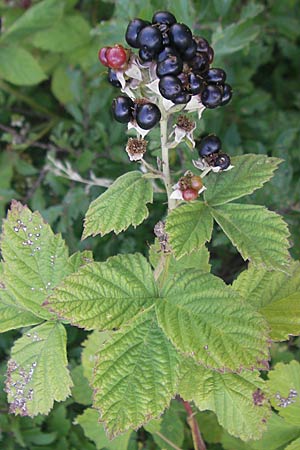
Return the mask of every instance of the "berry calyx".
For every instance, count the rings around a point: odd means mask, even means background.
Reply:
[[[112,105],[112,109],[113,115],[115,119],[116,120],[121,123],[128,123],[131,119],[132,121],[133,115],[134,104],[133,102],[129,97],[125,96],[118,96],[113,100]]]
[[[137,123],[140,127],[141,128],[147,130],[151,129],[159,122],[161,117],[161,113],[159,109],[156,104],[150,103],[147,103],[143,104],[138,104],[136,105],[135,114],[135,118]]]
[[[196,145],[200,157],[206,157],[211,155],[211,154],[219,152],[221,149],[222,144],[220,139],[216,135],[212,134],[209,135],[201,139],[199,143],[198,141]]]
[[[195,175],[190,178],[190,185],[191,189],[196,190],[197,192],[203,188],[203,184],[202,179],[200,176],[198,176]]]
[[[192,201],[197,199],[198,197],[198,191],[191,188],[188,188],[182,192],[182,196],[185,201]]]

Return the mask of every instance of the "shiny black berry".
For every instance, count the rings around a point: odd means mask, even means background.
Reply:
[[[179,57],[179,54],[174,48],[167,46],[158,54],[156,60],[157,58],[157,63],[159,63],[165,60],[170,56],[175,56]]]
[[[223,106],[227,104],[231,100],[232,96],[232,89],[230,85],[229,84],[225,84],[223,88],[223,92],[222,99],[220,105]]]
[[[203,90],[206,85],[206,84],[202,77],[199,75],[192,72],[192,73],[189,74],[188,79],[189,88],[189,92],[194,95],[198,94]]]
[[[193,40],[192,39],[192,35],[191,31],[185,24],[175,23],[170,27],[169,34],[170,40],[172,44],[176,46],[176,48],[180,51],[184,51],[191,45],[192,45]]]
[[[209,47],[208,51],[206,53],[208,57],[209,63],[210,65],[213,61],[214,57],[214,51],[212,47]]]
[[[149,62],[153,60],[155,56],[155,53],[147,48],[148,47],[142,47],[139,51],[139,57],[142,62]]]
[[[138,39],[138,35],[143,28],[150,25],[150,23],[141,19],[137,18],[136,18],[132,20],[131,20],[128,25],[125,36],[127,42],[131,47],[135,48],[139,48]]]
[[[183,92],[178,95],[172,98],[172,102],[175,104],[185,104],[189,102],[191,100],[192,96],[190,93],[186,92]]]
[[[159,84],[159,90],[163,97],[167,99],[172,100],[180,94],[181,94],[182,90],[182,84],[180,80],[177,77],[173,76],[165,76],[160,79]]]
[[[156,72],[158,77],[160,78],[167,75],[177,75],[182,72],[183,67],[183,63],[180,57],[170,55],[170,56],[163,61],[157,64],[157,67]]]
[[[231,161],[230,162],[230,158],[227,154],[223,153],[222,154],[218,156],[214,162],[214,167],[220,167],[221,170],[223,170],[227,169],[230,165]]]
[[[194,36],[194,39],[197,45],[197,51],[200,52],[207,52],[209,48],[210,47],[208,42],[205,38],[198,36]]]
[[[160,30],[154,27],[150,26],[147,26],[141,30],[137,38],[138,44],[140,48],[145,47],[149,50],[154,52],[157,53],[161,51],[163,46],[162,34],[161,34]]]
[[[120,88],[121,88],[121,84],[116,75],[116,72],[112,69],[109,68],[108,71],[108,76],[107,78],[109,82],[110,83],[114,86]]]
[[[174,15],[171,13],[167,11],[159,11],[155,13],[152,18],[152,24],[166,24],[169,26],[170,26],[177,22],[177,21]]]
[[[224,70],[219,68],[210,68],[207,72],[203,73],[203,77],[205,78],[208,83],[217,84],[224,84],[224,83],[226,79],[226,74]]]
[[[214,153],[218,153],[221,149],[222,144],[220,139],[216,136],[216,135],[212,134],[202,138],[198,143],[197,141],[196,146],[198,150],[199,156],[204,157],[212,155]]]
[[[167,32],[162,32],[162,34],[163,46],[165,47],[170,45],[170,40],[169,36]]]
[[[208,108],[212,109],[220,105],[222,100],[222,96],[223,92],[222,91],[222,87],[220,87],[216,85],[207,85],[204,89],[201,95],[201,101],[204,106]]]
[[[145,104],[138,104],[136,105],[135,116],[136,121],[139,126],[143,129],[148,130],[152,128],[159,122],[161,117],[161,113],[159,109],[155,104],[151,103],[147,103]]]
[[[208,57],[206,53],[196,53],[196,54],[192,60],[189,63],[194,72],[202,73],[208,70],[209,66]]]
[[[112,110],[114,118],[119,122],[124,123],[128,123],[133,117],[133,110],[134,106],[133,102],[129,97],[125,96],[118,96],[113,100],[112,105]]]
[[[195,41],[193,40],[192,42],[186,50],[181,53],[182,59],[185,61],[189,61],[195,57],[197,49],[197,45]]]

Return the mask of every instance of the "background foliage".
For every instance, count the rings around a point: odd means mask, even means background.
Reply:
[[[97,177],[112,180],[130,170],[137,170],[137,164],[129,162],[124,149],[127,138],[122,125],[112,121],[109,108],[115,91],[106,81],[106,73],[97,60],[97,51],[101,46],[117,42],[124,43],[124,34],[128,21],[135,16],[149,19],[155,9],[169,9],[196,32],[208,38],[216,51],[215,67],[224,67],[234,91],[233,101],[226,107],[206,112],[199,126],[199,134],[204,130],[218,134],[222,140],[224,150],[234,156],[250,152],[284,159],[273,179],[257,192],[238,201],[264,205],[282,214],[289,225],[293,241],[292,256],[298,260],[300,253],[300,151],[300,97],[299,88],[300,34],[300,6],[298,0],[270,0],[260,1],[222,0],[166,1],[146,0],[142,3],[131,0],[110,1],[86,0],[45,0],[41,1],[1,0],[0,5],[1,16],[0,59],[0,149],[0,217],[4,217],[9,201],[14,198],[28,204],[31,209],[38,210],[56,232],[61,232],[72,253],[81,250],[92,250],[98,262],[118,253],[147,252],[147,243],[153,243],[153,225],[165,214],[164,195],[157,193],[148,218],[138,229],[131,228],[117,236],[112,234],[80,241],[83,220],[88,204],[105,190],[97,185]],[[68,327],[68,357],[72,364],[73,397],[61,404],[56,404],[50,415],[29,419],[8,415],[6,398],[1,388],[0,397],[0,444],[7,449],[107,449],[168,448],[160,439],[160,433],[176,442],[179,447],[187,449],[192,446],[181,406],[175,402],[162,421],[156,421],[139,432],[122,436],[123,442],[108,443],[102,430],[95,436],[95,417],[87,394],[88,387],[80,366],[81,344],[88,334],[75,328]],[[196,415],[209,449],[297,449],[297,441],[287,447],[290,442],[300,436],[299,422],[286,424],[284,414],[274,415],[271,420],[270,433],[266,433],[261,441],[246,444],[230,436],[218,423],[214,414],[202,412]],[[212,271],[229,283],[236,277],[245,264],[216,224],[211,249]],[[299,359],[300,339],[293,338],[272,348],[272,365]],[[12,342],[20,336],[19,332],[8,332],[0,336],[1,384]],[[189,167],[190,150],[184,146],[172,154],[173,164],[179,172]],[[152,157],[157,155],[158,136],[154,130],[151,135]],[[279,364],[277,377],[286,376]]]

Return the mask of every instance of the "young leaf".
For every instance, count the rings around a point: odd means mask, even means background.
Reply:
[[[37,324],[43,320],[36,316],[26,309],[25,309],[23,305],[19,304],[13,296],[4,288],[0,288],[0,333],[6,332],[6,331]]]
[[[151,419],[159,416],[168,405],[171,399],[175,395],[178,372],[177,353],[157,323],[154,311],[151,310],[140,315],[133,321],[114,334],[112,338],[104,344],[99,353],[99,359],[95,367],[93,385],[95,390],[94,395],[94,407],[100,410],[101,418],[104,422],[106,430],[111,438],[130,429],[139,427]]]
[[[194,270],[186,270],[179,274],[175,275],[164,287],[161,294],[162,298],[156,302],[157,317],[160,325],[177,349],[184,354],[192,356],[197,362],[220,371],[227,370],[237,371],[243,368],[261,368],[266,366],[269,356],[267,340],[267,326],[262,317],[254,311],[252,307],[241,301],[240,297],[220,279],[210,274]]]
[[[289,246],[288,238],[289,234],[287,226],[281,217],[275,213],[268,210],[262,206],[255,205],[237,204],[234,203],[211,208],[212,215],[228,237],[237,248],[241,254],[244,260],[250,259],[254,265],[263,266],[268,269],[285,270],[288,264],[289,256],[288,250]]]
[[[0,77],[16,85],[28,86],[37,84],[46,79],[47,77],[37,60],[25,49],[15,45],[0,46]]]
[[[238,374],[228,373],[222,374],[204,367],[195,363],[192,358],[182,358],[180,366],[180,380],[178,388],[178,392],[185,400],[194,401],[196,405],[201,411],[208,410],[214,411],[217,415],[218,421],[229,433],[244,440],[254,439],[258,439],[266,428],[266,422],[271,413],[269,405],[263,392],[265,388],[265,383],[259,376],[259,372],[255,371],[254,372],[244,371]]]
[[[6,219],[3,223],[3,232],[1,238],[1,244],[2,256],[4,260],[3,267],[3,281],[7,289],[25,309],[42,318],[48,319],[53,316],[45,309],[40,306],[51,291],[64,277],[72,272],[72,264],[69,264],[68,251],[66,246],[60,235],[54,235],[49,225],[45,223],[38,212],[32,213],[27,207],[20,204],[19,202],[13,201],[9,212]]]
[[[6,389],[10,406],[10,412],[24,416],[35,416],[38,414],[48,414],[53,406],[54,401],[61,401],[70,395],[70,389],[72,382],[70,375],[67,369],[66,344],[66,333],[63,325],[57,322],[47,322],[32,329],[22,337],[16,341],[12,349],[11,358],[8,363]]]
[[[271,328],[271,338],[274,340],[287,340],[290,335],[300,335],[300,266],[299,262],[294,262],[286,273],[275,271],[269,271],[256,268],[252,266],[241,274],[233,284],[233,288],[240,293],[242,297],[263,315],[268,322]]]
[[[260,188],[272,177],[274,172],[277,168],[281,161],[279,158],[271,158],[264,155],[259,155],[247,154],[232,158],[233,169],[227,172],[219,173],[211,173],[205,182],[207,189],[204,194],[205,200],[212,206],[223,204],[251,193]]]
[[[123,324],[133,319],[138,313],[152,305],[158,295],[157,290],[151,268],[146,259],[140,253],[131,255],[119,255],[111,258],[106,262],[101,263],[95,262],[82,267],[77,273],[66,278],[57,288],[45,303],[48,309],[71,321],[72,324],[89,329],[96,329],[100,330],[118,328]]]
[[[153,199],[153,191],[151,181],[143,177],[142,173],[137,171],[133,171],[125,174],[120,177],[108,188],[106,192],[92,202],[86,214],[83,235],[83,239],[91,235],[95,236],[98,234],[104,235],[112,231],[117,234],[126,229],[131,225],[135,227],[141,223],[148,215],[147,203],[152,203]]]
[[[221,56],[233,53],[243,48],[248,45],[258,36],[260,29],[258,26],[254,25],[252,21],[242,21],[244,22],[234,23],[222,29],[221,27],[214,32],[212,38],[212,45],[217,56]]]
[[[278,363],[273,370],[268,373],[269,380],[268,382],[268,386],[271,393],[271,404],[288,423],[299,426],[300,420],[300,363],[294,360],[288,364]]]
[[[203,202],[193,202],[174,209],[168,216],[166,223],[166,231],[168,235],[168,240],[177,259],[196,250],[201,248],[211,237],[213,224],[213,220],[208,207]]]

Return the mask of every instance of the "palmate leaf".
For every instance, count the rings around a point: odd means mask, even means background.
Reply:
[[[233,288],[240,293],[242,297],[263,315],[268,322],[271,328],[271,338],[275,340],[287,340],[289,335],[300,335],[300,262],[293,262],[286,273],[258,269],[252,266],[241,274],[233,284]]]
[[[200,410],[210,410],[216,413],[219,423],[231,434],[244,440],[254,439],[258,439],[266,428],[266,423],[271,413],[269,405],[263,392],[265,388],[265,383],[259,376],[258,370],[253,372],[243,371],[238,374],[228,373],[222,374],[212,370],[207,369],[200,365],[197,365],[192,358],[182,358],[180,365],[180,380],[178,388],[178,393],[186,400],[193,401]]]
[[[185,255],[201,248],[211,237],[213,225],[213,220],[208,207],[203,202],[191,202],[193,203],[186,204],[173,210],[168,216],[166,223],[166,231],[168,235],[168,240],[172,248],[174,254],[177,259]]]
[[[294,360],[288,364],[278,363],[273,370],[268,373],[269,380],[268,385],[271,395],[271,404],[289,424],[300,426],[300,363]]]
[[[97,329],[101,330],[117,328],[129,321],[142,310],[148,308],[158,296],[157,290],[151,268],[146,259],[140,254],[120,255],[110,258],[107,262],[99,263],[92,263],[82,267],[77,273],[66,278],[44,304],[47,308],[68,320],[73,324],[88,329]]]
[[[157,323],[154,310],[150,309],[140,315],[133,321],[114,334],[100,349],[98,362],[95,367],[93,384],[94,390],[94,407],[100,410],[101,416],[108,434],[111,438],[132,428],[137,428],[153,418],[160,416],[176,392],[176,387],[178,372],[177,353]]]
[[[214,206],[223,204],[251,193],[260,188],[272,177],[274,172],[282,161],[280,159],[268,157],[264,155],[245,154],[247,155],[237,156],[232,158],[233,169],[227,172],[215,173],[210,173],[205,181],[205,185],[207,189],[204,194],[205,199],[209,205]]]
[[[210,274],[194,270],[186,270],[179,274],[175,275],[164,287],[161,294],[162,298],[156,303],[158,322],[177,349],[184,354],[192,356],[197,362],[220,371],[225,370],[237,371],[243,368],[259,368],[266,367],[269,356],[267,340],[268,333],[267,326],[261,315],[256,312],[252,307],[243,302],[235,292],[220,279]]]
[[[67,275],[75,269],[74,259],[68,257],[68,250],[60,235],[54,235],[49,225],[45,223],[38,212],[33,213],[19,202],[13,201],[7,219],[3,221],[3,232],[1,236],[1,249],[4,262],[2,279],[6,289],[24,309],[43,319],[48,319],[54,316],[40,305],[50,293],[53,288]]]
[[[8,365],[6,387],[11,412],[17,414],[28,416],[34,416],[38,414],[47,414],[53,406],[54,401],[63,401],[70,393],[70,389],[72,382],[70,375],[67,369],[66,344],[66,333],[63,325],[57,322],[47,322],[32,329],[15,342]]]
[[[152,203],[153,199],[153,190],[151,181],[143,177],[142,173],[138,171],[133,171],[125,174],[120,177],[101,195],[91,203],[86,214],[83,235],[83,239],[91,235],[94,236],[98,234],[104,235],[112,231],[117,234],[126,229],[131,225],[135,227],[141,223],[148,215],[147,203]]]
[[[281,217],[275,213],[268,210],[262,206],[233,203],[211,208],[211,213],[219,225],[241,254],[244,260],[248,259],[255,265],[264,267],[268,269],[275,269],[283,271],[287,268],[289,258],[289,254],[288,250],[289,246],[288,238],[289,234],[287,226]]]

